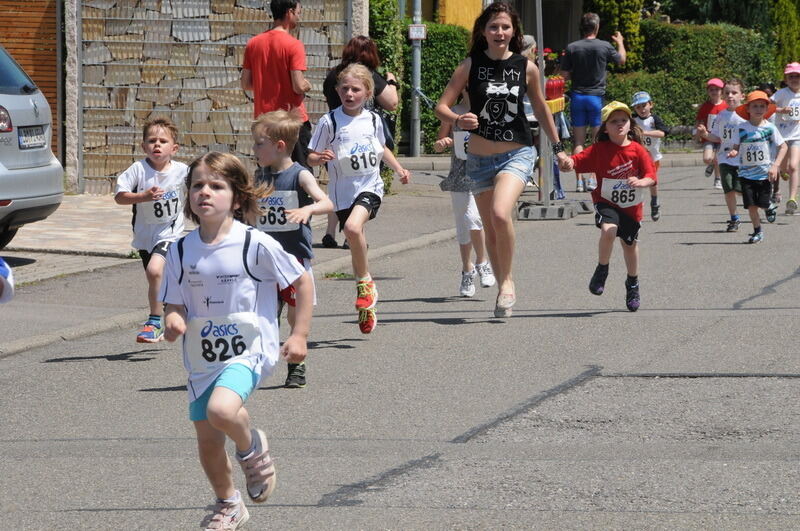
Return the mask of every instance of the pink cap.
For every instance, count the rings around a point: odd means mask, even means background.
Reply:
[[[724,87],[724,83],[721,79],[717,78],[713,78],[709,80],[708,79],[707,86],[713,86],[717,87],[722,88]]]
[[[794,62],[786,65],[784,72],[784,74],[799,73],[800,73],[800,63],[796,62]]]

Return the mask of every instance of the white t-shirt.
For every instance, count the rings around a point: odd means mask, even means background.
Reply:
[[[725,164],[736,167],[740,166],[740,157],[728,157],[727,154],[735,145],[739,143],[739,125],[747,121],[733,111],[727,109],[720,112],[714,124],[713,129],[709,132],[721,139],[720,148],[717,153],[716,157],[719,164]]]
[[[782,136],[774,124],[764,120],[760,126],[754,126],[747,120],[738,127],[739,143],[739,164],[738,177],[753,180],[766,180],[768,176],[768,171],[777,154],[780,145],[784,143]]]
[[[161,241],[175,241],[184,231],[184,222],[185,180],[188,170],[188,165],[173,160],[164,172],[157,172],[145,159],[135,162],[117,178],[115,193],[124,192],[141,192],[157,185],[165,191],[164,197],[158,201],[141,202],[133,205],[133,235],[132,248],[149,252]]]
[[[642,141],[643,146],[647,149],[654,163],[664,158],[660,151],[660,148],[662,137],[643,136]],[[654,123],[655,123],[655,119],[653,115],[651,115],[646,118],[642,118],[635,114],[634,119],[635,121],[643,131],[651,131],[656,130]]]
[[[384,191],[383,182],[380,176],[380,166],[386,141],[381,118],[372,111],[364,110],[355,118],[343,112],[341,106],[332,111],[333,122],[329,112],[321,117],[314,131],[309,147],[312,151],[321,152],[329,148],[336,154],[336,158],[327,164],[329,176],[328,192],[336,211],[349,209],[358,195],[364,192],[374,193],[382,198]]]
[[[243,363],[261,377],[263,368],[266,364],[268,374],[278,361],[279,347],[279,333],[277,317],[278,289],[285,289],[304,273],[304,267],[271,237],[238,221],[234,221],[231,231],[221,243],[214,245],[205,244],[200,238],[198,229],[188,234],[183,240],[183,258],[181,262],[179,244],[170,245],[160,299],[166,303],[186,306],[188,330],[183,339],[184,364],[189,376],[188,389],[191,401],[196,400],[215,380],[229,364]],[[248,232],[251,239],[245,251]]]
[[[774,121],[780,133],[785,140],[796,140],[800,139],[800,93],[795,93],[789,87],[785,87],[778,90],[771,98],[774,103],[779,107],[788,107],[792,110],[789,114],[779,113],[774,114]]]

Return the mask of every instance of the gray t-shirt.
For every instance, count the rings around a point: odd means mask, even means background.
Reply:
[[[569,43],[561,63],[561,69],[571,73],[572,91],[582,94],[604,96],[606,83],[606,69],[608,62],[612,60],[617,63],[621,63],[621,57],[615,48],[609,42],[595,38],[591,39],[584,39]]]

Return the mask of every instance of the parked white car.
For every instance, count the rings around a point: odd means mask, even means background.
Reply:
[[[45,97],[30,78],[4,48],[0,45],[0,250],[8,244],[22,225],[44,219],[57,209],[63,198],[63,168],[51,150],[52,126],[51,110]]]

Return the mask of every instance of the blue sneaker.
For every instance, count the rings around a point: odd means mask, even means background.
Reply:
[[[161,341],[163,338],[163,328],[161,324],[150,321],[145,323],[137,336],[136,341],[139,343],[155,343]]]
[[[749,238],[748,243],[758,243],[762,241],[764,236],[763,231],[759,230],[751,234]]]

